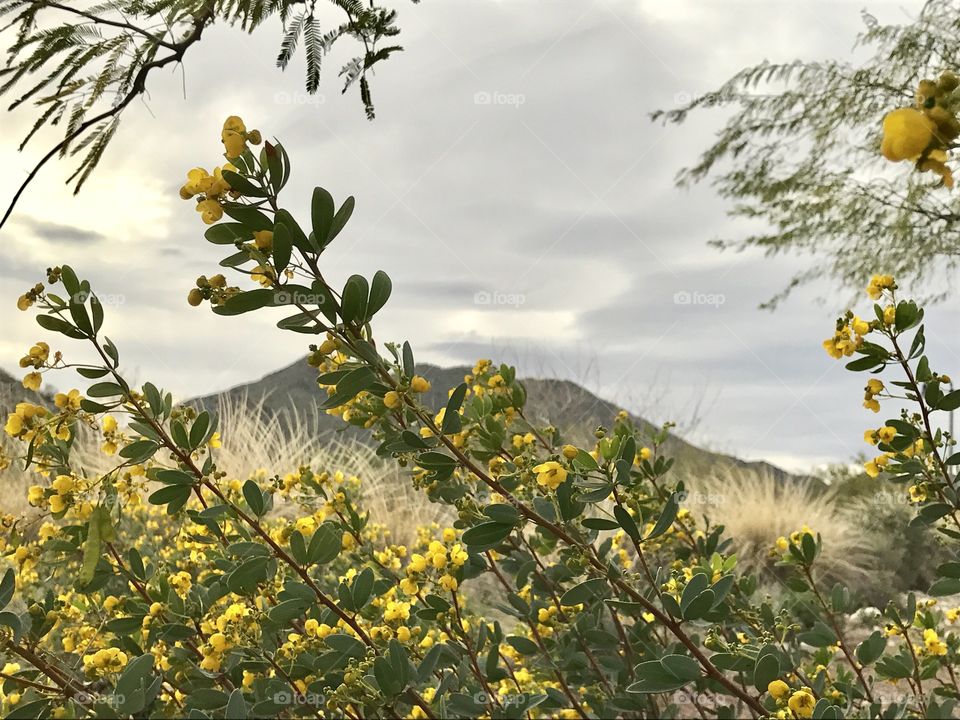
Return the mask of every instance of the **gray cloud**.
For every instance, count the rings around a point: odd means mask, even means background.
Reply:
[[[846,298],[824,284],[804,290],[773,315],[756,309],[794,273],[798,259],[716,252],[706,242],[757,229],[724,216],[726,205],[706,187],[677,191],[672,178],[702,150],[724,115],[707,112],[680,128],[650,124],[648,113],[714,87],[743,66],[762,60],[845,57],[860,26],[859,3],[796,3],[603,0],[592,4],[571,0],[501,2],[467,0],[402,8],[404,52],[380,69],[372,85],[379,118],[367,123],[354,93],[341,98],[335,72],[341,57],[329,57],[319,98],[302,94],[302,57],[284,74],[273,66],[280,29],[273,24],[251,35],[216,26],[186,60],[182,72],[151,77],[149,105],[133,103],[104,162],[78,200],[59,187],[55,170],[47,168],[31,191],[49,194],[63,228],[90,227],[84,207],[97,197],[135,221],[88,250],[104,229],[89,230],[88,244],[40,251],[30,237],[52,234],[21,214],[24,237],[8,233],[0,245],[0,301],[10,304],[47,265],[70,261],[101,291],[124,299],[108,309],[108,326],[130,368],[186,397],[256,378],[298,358],[306,341],[275,330],[276,312],[223,319],[187,307],[183,298],[196,276],[216,272],[221,249],[203,241],[203,225],[176,192],[188,168],[218,163],[219,122],[231,113],[283,141],[294,161],[284,205],[306,222],[312,186],[321,184],[340,200],[353,193],[358,207],[350,226],[322,258],[326,275],[341,284],[351,272],[389,271],[395,295],[378,319],[381,339],[410,339],[420,360],[450,363],[490,356],[516,362],[524,375],[566,376],[655,419],[680,418],[705,397],[703,418],[692,439],[722,450],[802,465],[825,460],[845,461],[858,451],[863,427],[880,419],[859,407],[861,380],[827,358],[819,344]],[[10,349],[0,361],[13,370],[21,347],[37,340],[32,318],[19,313],[9,321]],[[960,364],[960,343],[948,335],[936,349],[946,363]],[[882,2],[872,8],[883,17],[901,18],[902,5]],[[956,313],[937,307],[930,319],[947,330]],[[29,165],[29,157],[9,155],[12,178]],[[15,114],[9,138],[31,120]],[[495,294],[522,296],[523,302],[494,302]],[[246,60],[241,79],[234,62],[239,54]]]
[[[106,238],[102,233],[51,221],[30,217],[19,217],[16,221],[17,225],[48,242],[71,244],[93,244]]]

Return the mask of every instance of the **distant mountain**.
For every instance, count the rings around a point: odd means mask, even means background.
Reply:
[[[363,440],[369,440],[368,434],[345,424],[338,418],[324,414],[319,408],[320,400],[327,396],[319,390],[316,382],[317,372],[301,360],[253,382],[189,401],[208,410],[216,410],[221,396],[231,402],[246,402],[253,406],[259,405],[265,413],[295,412],[302,418],[316,423],[316,431],[319,435],[342,433]],[[528,395],[526,415],[533,424],[553,423],[568,441],[584,446],[594,444],[593,432],[600,424],[609,428],[620,409],[616,404],[598,397],[573,381],[553,379],[521,378]],[[687,473],[715,472],[735,468],[766,472],[782,478],[794,477],[785,471],[765,462],[751,462],[699,448],[673,435],[664,448]],[[424,397],[425,404],[437,410],[445,406],[448,390],[463,381],[463,376],[472,370],[468,366],[443,368],[427,364],[417,364],[417,372],[428,379],[433,387]],[[633,416],[638,426],[650,427],[645,419]]]

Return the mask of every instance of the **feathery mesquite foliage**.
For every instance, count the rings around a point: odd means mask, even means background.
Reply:
[[[865,26],[856,46],[871,53],[861,62],[826,61],[777,63],[764,62],[740,71],[715,91],[700,96],[680,107],[652,114],[655,120],[681,124],[693,113],[704,109],[724,109],[731,114],[714,142],[693,165],[678,173],[678,185],[689,185],[710,179],[722,197],[732,201],[732,216],[759,221],[761,229],[741,238],[712,241],[720,249],[762,248],[769,255],[789,253],[812,256],[814,264],[796,273],[785,289],[766,303],[770,308],[801,284],[826,274],[839,279],[849,287],[860,287],[874,268],[883,268],[905,279],[925,279],[956,268],[960,253],[960,206],[944,187],[931,191],[930,176],[915,174],[906,183],[901,174],[884,174],[879,149],[881,117],[892,108],[912,105],[919,80],[960,66],[960,8],[946,0],[930,0],[913,23],[885,25],[864,13]]]
[[[344,93],[358,80],[366,117],[373,119],[374,113],[367,73],[401,46],[377,47],[380,40],[398,35],[396,11],[353,0],[329,0],[336,11],[345,13],[347,20],[324,33],[317,0],[112,0],[95,3],[59,2],[55,0],[0,0],[0,21],[4,32],[11,36],[4,70],[0,71],[0,92],[13,98],[8,110],[30,103],[40,111],[38,117],[20,145],[20,150],[45,126],[64,126],[63,139],[41,158],[14,196],[0,223],[6,221],[23,192],[46,162],[55,156],[78,158],[78,165],[68,179],[78,193],[103,156],[118,126],[120,115],[133,99],[144,93],[150,72],[182,61],[187,50],[201,38],[205,28],[219,21],[251,33],[269,18],[278,15],[285,26],[277,65],[285,69],[302,40],[306,61],[306,90],[315,94],[320,84],[321,59],[341,37],[351,37],[362,45],[362,53],[348,62],[339,74],[344,77]]]

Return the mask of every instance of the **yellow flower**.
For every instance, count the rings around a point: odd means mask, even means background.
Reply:
[[[269,287],[272,283],[276,276],[273,268],[268,265],[258,265],[250,272],[250,278],[265,287]]]
[[[71,409],[75,410],[79,409],[82,397],[78,389],[72,389],[67,393],[56,393],[54,397],[55,406],[61,409]]]
[[[883,320],[886,325],[893,325],[895,321],[896,315],[896,309],[894,305],[889,305],[883,309]]]
[[[209,448],[214,449],[218,449],[222,447],[222,443],[221,436],[219,431],[215,431],[211,436],[207,444]]]
[[[420,393],[424,393],[430,390],[431,385],[429,381],[420,376],[414,376],[411,381],[410,388],[413,392]]]
[[[229,158],[236,158],[243,154],[247,149],[247,144],[244,135],[239,132],[232,130],[224,129],[221,136],[225,149],[225,155]]]
[[[187,182],[180,188],[180,196],[184,199],[188,199],[202,192],[202,183],[210,177],[208,173],[205,169],[197,167],[187,172]]]
[[[56,492],[61,495],[71,492],[75,486],[74,478],[68,475],[58,475],[51,485]]]
[[[896,428],[889,426],[885,426],[880,428],[877,432],[879,439],[884,443],[890,443],[895,438],[897,433]]]
[[[788,702],[788,706],[793,713],[799,717],[804,718],[811,718],[816,701],[812,693],[805,689],[793,693]]]
[[[45,498],[44,489],[38,485],[34,485],[29,488],[27,498],[30,505],[34,507],[40,507],[44,504]]]
[[[891,290],[896,288],[896,284],[892,275],[873,275],[867,287],[866,291],[870,298],[875,300],[880,298],[884,290]]]
[[[7,422],[5,426],[5,430],[7,434],[14,437],[20,434],[23,429],[23,418],[21,415],[14,413],[9,414]]]
[[[548,461],[534,467],[533,470],[537,475],[536,482],[543,487],[554,490],[566,480],[568,471],[555,461]]]
[[[444,589],[452,592],[456,590],[458,586],[458,582],[456,578],[448,574],[441,577],[440,576],[439,583]]]
[[[244,122],[239,116],[228,116],[224,122],[222,130],[227,131],[232,131],[240,133],[246,133],[246,128]]]
[[[383,400],[386,407],[390,409],[396,409],[403,403],[399,395],[396,391],[388,391],[384,396]]]
[[[883,120],[883,137],[881,145],[881,152],[886,159],[895,162],[906,160],[915,160],[925,151],[934,139],[936,124],[922,112],[914,108],[899,108],[888,113]]]
[[[42,375],[38,372],[30,372],[23,378],[22,383],[24,388],[35,391],[39,390],[42,382]]]
[[[107,415],[103,417],[102,424],[102,428],[105,433],[111,433],[116,431],[117,427],[117,422],[115,418],[111,415]]]
[[[253,232],[254,239],[254,243],[258,249],[269,252],[272,248],[273,238],[273,231],[269,230],[262,230]]]
[[[223,209],[218,201],[211,199],[206,199],[199,202],[196,207],[197,212],[201,213],[201,219],[206,224],[212,224],[220,220],[223,216]]]
[[[855,334],[862,336],[868,334],[871,330],[871,326],[869,322],[863,320],[857,316],[854,317],[850,324]]]
[[[947,647],[938,637],[936,630],[928,628],[923,631],[923,637],[926,650],[930,655],[941,656],[947,654]]]
[[[769,683],[767,688],[770,695],[777,699],[782,699],[790,692],[790,688],[784,681],[777,679]]]
[[[61,495],[52,495],[49,499],[50,508],[51,512],[55,514],[63,512],[67,507],[67,503]]]

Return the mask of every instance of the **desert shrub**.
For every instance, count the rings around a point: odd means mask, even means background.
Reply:
[[[233,427],[243,444],[264,443],[252,473],[222,450],[230,432],[214,413],[174,403],[170,394],[150,383],[131,387],[95,291],[68,266],[55,267],[17,303],[47,331],[73,341],[54,354],[38,343],[25,383],[36,389],[47,372],[72,369],[94,382],[84,392],[59,393],[53,409],[22,402],[6,420],[5,432],[22,443],[21,460],[39,474],[27,497],[37,516],[8,519],[4,550],[12,566],[0,580],[4,709],[9,716],[372,717],[666,717],[690,713],[721,717],[949,716],[957,693],[952,673],[960,641],[950,629],[960,612],[909,596],[885,608],[885,628],[854,638],[844,616],[857,608],[844,581],[855,582],[853,554],[867,553],[817,495],[766,485],[772,501],[802,503],[760,530],[743,507],[739,539],[683,504],[688,492],[663,450],[668,428],[638,430],[625,414],[580,446],[567,443],[551,425],[531,425],[524,417],[525,391],[513,368],[482,359],[438,408],[421,400],[428,389],[409,343],[381,342],[372,323],[390,296],[392,282],[384,272],[331,286],[324,251],[344,230],[355,205],[315,188],[308,226],[301,225],[279,200],[292,164],[282,145],[266,143],[256,155],[248,144],[258,137],[234,116],[224,126],[245,139],[214,173],[192,169],[180,195],[197,203],[209,242],[224,247],[222,266],[254,290],[231,285],[222,273],[198,278],[187,300],[224,316],[284,307],[278,329],[305,335],[323,409],[377,439],[376,457],[395,461],[418,494],[450,513],[451,525],[427,525],[407,544],[396,543],[366,509],[361,480],[315,463],[308,449],[271,445],[265,429]],[[899,365],[907,379],[889,387],[874,377],[866,386],[868,409],[887,396],[918,405],[867,433],[880,452],[864,469],[908,488],[920,522],[936,527],[948,540],[960,537],[950,438],[934,427],[932,413],[960,406],[960,393],[942,391],[946,377],[933,372],[925,355],[921,309],[897,297],[894,279],[878,275],[869,291],[886,302],[869,322],[847,313],[825,345],[833,357],[857,356],[849,369],[882,371]],[[761,593],[756,561],[765,532],[783,532],[766,540],[788,593],[775,599]],[[108,465],[96,471],[75,454],[82,432],[94,433]],[[946,562],[929,593],[946,596],[960,590],[960,562]],[[496,613],[478,612],[472,595],[484,583],[500,588]],[[887,679],[902,689],[892,699],[877,689]],[[741,565],[734,550],[739,541],[752,561]]]

